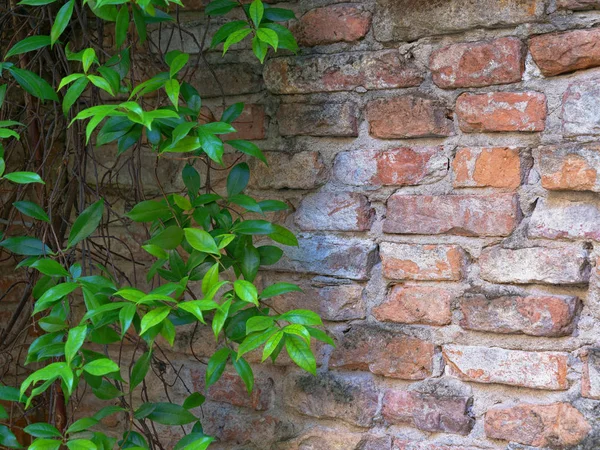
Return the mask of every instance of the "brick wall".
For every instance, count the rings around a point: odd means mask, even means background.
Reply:
[[[275,270],[261,274],[263,281],[296,280],[305,290],[274,301],[278,311],[305,306],[321,313],[338,346],[318,348],[319,374],[315,379],[284,363],[257,368],[257,390],[248,398],[239,380],[229,374],[210,391],[204,413],[205,430],[221,438],[215,449],[346,450],[449,450],[565,448],[600,449],[600,274],[596,269],[600,236],[600,145],[600,0],[368,0],[352,3],[302,0],[289,4],[300,19],[293,27],[303,49],[297,57],[278,54],[261,69],[243,49],[231,52],[222,61],[216,52],[209,53],[228,102],[247,101],[251,109],[238,123],[241,136],[256,140],[266,152],[271,166],[253,165],[252,193],[258,197],[285,199],[294,211],[281,219],[300,234],[300,248],[290,250]],[[180,340],[173,359],[186,367],[180,374],[201,390],[204,366],[191,361],[188,343]],[[218,84],[202,69],[195,80],[206,99],[206,108],[218,114],[221,103]],[[209,332],[191,343],[197,355],[208,356]],[[184,25],[198,35],[198,13],[182,13]]]

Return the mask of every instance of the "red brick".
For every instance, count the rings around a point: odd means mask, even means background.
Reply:
[[[208,391],[207,399],[219,402],[228,403],[232,405],[244,407],[262,411],[269,409],[273,402],[273,384],[272,380],[265,379],[261,380],[256,380],[254,388],[251,394],[248,394],[246,387],[238,374],[228,373],[224,373],[219,381],[210,387]],[[202,391],[204,386],[204,379],[202,376],[201,382],[198,386],[194,386],[196,390]]]
[[[423,74],[412,61],[402,57],[396,49],[364,53],[358,52],[341,54],[278,58],[272,59],[266,65],[264,71],[265,83],[269,91],[278,94],[293,94],[317,92],[349,91],[360,87],[371,90],[411,87],[420,85],[423,80]]]
[[[363,195],[356,193],[321,192],[304,197],[295,215],[295,222],[302,231],[364,231],[369,230],[374,218],[374,212],[367,198]]]
[[[371,13],[355,6],[335,5],[331,5],[311,10],[303,15],[292,30],[299,44],[303,46],[309,46],[322,45],[340,42],[351,42],[356,41],[364,37],[369,30],[371,22]]]
[[[583,365],[582,378],[581,394],[583,397],[600,400],[600,349],[596,348],[588,348],[583,351],[582,358]]]
[[[0,300],[3,304],[15,302],[19,302],[25,290],[27,278],[25,269],[17,270],[12,267],[1,267],[3,274],[0,278]]]
[[[600,146],[593,144],[579,145],[575,144],[563,146],[544,147],[534,150],[534,156],[538,163],[542,186],[549,190],[567,190],[600,192],[600,180],[597,175],[600,170]]]
[[[297,135],[353,137],[358,136],[358,109],[356,104],[352,102],[344,102],[346,103],[306,104],[297,103],[287,104],[283,104],[279,107],[277,115],[279,126],[279,131],[282,136],[293,136]]]
[[[390,424],[408,424],[426,432],[440,432],[464,435],[468,435],[475,421],[469,414],[473,398],[460,396],[429,395],[416,392],[411,392],[388,389],[384,393],[383,401],[382,416]]]
[[[385,242],[380,244],[380,255],[382,260],[383,274],[386,278],[400,280],[443,281],[456,281],[461,279],[464,253],[460,247],[455,245],[428,245],[400,244]]]
[[[541,200],[540,198],[531,217],[528,229],[528,235],[532,237],[541,238],[558,239],[562,238],[574,240],[585,239],[600,240],[600,205],[596,203],[579,201]]]
[[[512,232],[517,224],[518,212],[517,198],[514,194],[507,194],[465,195],[448,195],[438,196],[393,194],[388,200],[386,219],[382,228],[387,233],[412,234],[452,234],[472,236],[507,236]]]
[[[395,149],[378,151],[374,150],[360,150],[338,153],[333,170],[335,178],[346,184],[358,186],[366,185],[401,186],[416,185],[436,181],[444,177],[447,172],[448,160],[441,147],[412,148],[405,147]]]
[[[499,407],[488,410],[485,416],[485,433],[489,438],[505,440],[538,447],[564,448],[573,446],[581,442],[591,430],[591,426],[580,412],[572,406],[566,403],[555,403],[545,405],[523,404],[512,407]]]
[[[481,276],[484,280],[496,283],[528,284],[535,283],[558,284],[578,284],[587,283],[590,277],[589,264],[586,250],[580,246],[564,246],[555,248],[541,247],[532,247],[517,249],[506,249],[496,246],[483,250],[479,259],[481,271]]]
[[[259,140],[264,139],[266,134],[265,117],[265,113],[264,106],[255,104],[245,105],[241,115],[231,125],[236,129],[236,133],[227,134],[220,137],[224,140],[233,139]],[[220,120],[224,107],[209,108],[203,105],[199,122],[204,123]]]
[[[487,299],[483,294],[470,297],[466,297],[461,300],[461,309],[463,316],[460,324],[463,328],[481,331],[500,333],[522,333],[535,336],[565,336],[571,334],[574,329],[576,315],[581,305],[576,297],[554,296],[501,297],[493,299]]]
[[[529,49],[534,60],[544,76],[553,76],[578,70],[600,66],[600,46],[597,42],[600,38],[600,29],[590,29],[586,30],[575,30],[562,33],[552,33],[532,37],[529,42]]]
[[[545,95],[537,92],[498,92],[485,94],[463,94],[457,99],[456,108],[460,129],[464,132],[536,132],[544,130],[547,112]]]
[[[569,385],[566,378],[568,357],[567,353],[531,352],[472,346],[456,345],[448,345],[443,347],[443,353],[446,364],[446,370],[449,375],[458,377],[463,380],[481,383],[491,383],[525,387],[536,389],[557,390],[567,390]]]
[[[346,333],[336,349],[332,354],[330,362],[331,367],[355,370],[368,370],[374,374],[392,378],[411,380],[424,379],[432,375],[434,351],[434,344],[415,338],[367,326],[354,326],[350,331]]]
[[[561,9],[577,10],[600,9],[600,0],[557,0],[557,7]]]
[[[391,139],[421,137],[443,137],[450,136],[453,132],[452,120],[447,109],[431,99],[414,96],[403,96],[393,98],[377,99],[368,103],[366,112],[371,134],[375,138]]]
[[[513,37],[507,37],[489,41],[484,41],[456,44],[445,47],[432,53],[430,60],[430,68],[432,72],[434,84],[442,88],[453,88],[476,87],[512,83],[520,81],[525,67],[525,48],[521,40]]]
[[[394,285],[382,304],[373,309],[373,314],[376,319],[384,322],[411,323],[431,325],[448,325],[452,320],[451,303],[457,294],[448,288],[413,285]]]
[[[307,374],[297,377],[286,377],[285,398],[285,403],[302,414],[315,418],[336,419],[360,426],[365,427],[371,426],[378,410],[379,392],[372,381],[368,378],[329,373],[323,373],[316,376]]]
[[[308,151],[291,154],[280,152],[265,152],[265,157],[268,161],[268,165],[254,159],[250,161],[251,167],[251,174],[250,185],[259,189],[313,189],[325,183],[327,179],[326,167],[323,162],[320,154],[316,151]]]
[[[521,177],[521,167],[519,155],[519,149],[513,148],[504,148],[462,148],[458,150],[452,163],[454,175],[454,179],[453,183],[455,187],[494,187],[499,188],[514,189],[520,185]]]

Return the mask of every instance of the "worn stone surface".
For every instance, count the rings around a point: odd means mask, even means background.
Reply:
[[[348,431],[344,429],[334,428],[328,428],[320,426],[315,426],[304,432],[294,438],[284,442],[276,444],[275,449],[278,450],[341,450],[356,449],[362,440],[362,433]]]
[[[355,193],[339,193],[321,192],[309,196],[305,196],[295,216],[296,223],[303,231],[318,230],[347,231],[364,231],[370,229],[374,218],[374,212],[367,198],[363,195]]]
[[[392,378],[397,378],[409,380],[417,380],[424,379],[431,375],[433,368],[434,344],[415,338],[387,331],[370,326],[363,326],[357,325],[344,335],[342,341],[338,343],[337,350],[331,355],[330,367],[354,370],[368,370],[374,374]]]
[[[597,400],[600,399],[600,349],[596,348],[587,348],[582,356],[583,366],[581,394],[584,397]]]
[[[445,345],[443,351],[447,373],[466,381],[481,383],[492,383],[526,387],[535,389],[558,390],[564,390],[568,389],[567,374],[567,367],[568,355],[564,353],[530,352],[473,346],[455,345]]]
[[[363,38],[369,30],[371,23],[371,13],[358,7],[346,5],[330,5],[323,7],[314,9],[309,11],[301,17],[298,23],[292,29],[292,30],[300,46],[307,46],[324,45],[339,42],[352,42]]]
[[[380,254],[382,261],[384,277],[392,279],[401,280],[453,281],[461,280],[464,251],[457,245],[415,245],[384,242],[380,245]]]
[[[451,304],[456,296],[456,292],[448,288],[414,285],[409,284],[405,285],[394,285],[382,304],[373,309],[373,314],[377,320],[384,322],[411,323],[433,325],[439,326],[448,324],[452,321]]]
[[[582,145],[571,144],[567,145],[542,147],[535,150],[534,155],[539,167],[542,186],[549,190],[567,190],[600,192],[600,181],[597,174],[600,169],[600,146],[592,144]]]
[[[249,394],[243,382],[237,373],[229,373],[225,372],[219,381],[209,388],[207,398],[214,401],[221,402],[225,402],[236,406],[240,406],[257,410],[266,410],[271,407],[274,399],[273,381],[266,379],[258,379],[251,394]],[[194,387],[199,390],[202,390],[204,380]]]
[[[483,41],[455,44],[440,49],[433,52],[430,58],[430,68],[432,72],[434,83],[441,88],[448,89],[470,87],[479,87],[492,85],[513,83],[521,80],[525,65],[525,50],[522,41],[517,38],[509,37],[488,41]]]
[[[558,8],[563,9],[577,10],[598,9],[600,8],[600,2],[597,0],[557,0],[557,4]]]
[[[255,93],[263,90],[263,81],[260,72],[260,65],[245,63],[237,63],[235,64],[222,64],[214,66],[215,76],[209,70],[197,70],[192,81],[193,85],[196,86],[202,98],[220,97],[222,95],[238,95]]]
[[[525,297],[511,296],[488,299],[483,295],[476,295],[462,298],[460,303],[463,316],[460,324],[463,328],[498,333],[522,333],[535,336],[564,336],[572,333],[575,326],[575,318],[580,306],[579,300],[575,297],[559,296],[529,296]]]
[[[505,236],[511,234],[517,223],[518,209],[516,196],[511,194],[424,196],[396,194],[388,199],[387,217],[383,228],[385,233],[414,234],[454,234],[472,236]]]
[[[265,152],[265,157],[267,160],[268,166],[257,160],[251,160],[251,174],[250,185],[262,189],[313,189],[325,183],[327,179],[327,171],[325,166],[319,153],[315,151],[307,151],[298,153],[290,154],[279,152]]]
[[[358,111],[356,103],[350,102],[346,102],[339,104],[335,103],[317,104],[308,104],[298,103],[284,104],[279,107],[277,115],[279,127],[279,133],[283,136],[295,136],[299,135],[316,136],[328,136],[351,137],[358,135],[357,122]]]
[[[348,185],[363,186],[401,186],[416,185],[435,181],[441,179],[448,171],[448,159],[444,154],[443,149],[439,147],[433,147],[415,148],[404,147],[395,149],[381,151],[373,150],[360,150],[345,152],[338,154],[335,163],[333,172],[336,179]]]
[[[372,90],[410,87],[419,85],[423,79],[423,74],[412,61],[408,60],[395,50],[384,50],[379,52],[359,53],[347,53],[343,54],[277,58],[268,62],[264,69],[265,83],[270,92],[281,94],[294,94],[316,92],[348,91],[361,87]]]
[[[597,80],[587,80],[585,81],[578,81],[571,84],[563,96],[562,112],[561,117],[563,134],[567,137],[582,135],[596,135],[600,133],[600,85]]]
[[[545,76],[553,76],[578,70],[600,66],[600,47],[598,43],[600,36],[600,29],[592,29],[590,30],[576,30],[563,33],[554,33],[535,36],[529,40],[529,49],[536,64]]]
[[[464,132],[472,133],[477,132],[539,132],[545,129],[547,111],[545,94],[535,92],[496,92],[485,94],[463,94],[457,99],[456,110],[460,129]]]
[[[493,147],[495,148],[462,148],[458,149],[452,162],[452,167],[454,174],[454,178],[453,183],[455,187],[490,187],[511,189],[515,189],[520,185],[521,179],[521,164],[520,160],[519,149],[515,148]]]
[[[537,447],[565,448],[569,446],[573,446],[581,442],[591,430],[591,426],[580,412],[572,406],[566,403],[555,403],[546,405],[522,404],[512,407],[499,407],[489,410],[485,417],[485,430],[487,437],[516,442]]]
[[[451,117],[447,109],[435,101],[429,98],[414,96],[403,96],[401,97],[379,99],[371,101],[367,106],[366,113],[371,135],[378,138],[389,139],[424,137],[439,137],[450,136],[453,132]]]
[[[374,20],[374,31],[376,39],[383,42],[415,40],[421,37],[439,34],[449,34],[477,27],[490,28],[515,25],[526,22],[535,22],[543,18],[545,2],[538,0],[505,0],[501,2],[490,3],[486,0],[458,0],[450,1],[440,0],[423,2],[419,0],[378,0]]]
[[[586,202],[577,202],[573,201],[565,202],[545,200],[546,201],[539,200],[533,213],[530,220],[528,232],[529,236],[537,238],[546,238],[555,239],[559,238],[572,239],[585,239],[600,240],[600,209],[597,204]]]
[[[507,249],[497,246],[484,250],[479,259],[479,263],[481,270],[481,277],[489,282],[522,284],[537,283],[560,284],[575,284],[588,283],[590,274],[589,263],[586,250],[578,245],[553,248],[539,247],[532,247],[516,249]]]

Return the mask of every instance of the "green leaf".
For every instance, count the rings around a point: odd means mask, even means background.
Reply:
[[[208,133],[213,134],[225,134],[232,133],[236,132],[236,129],[232,127],[229,123],[225,122],[211,122],[201,126],[200,129]]]
[[[251,367],[248,363],[243,357],[233,361],[233,365],[237,373],[239,374],[243,381],[249,394],[251,394],[254,386],[254,377],[253,372]]]
[[[18,201],[13,203],[13,206],[23,214],[36,219],[44,221],[49,223],[50,221],[47,215],[43,209],[37,204],[33,202],[27,201]]]
[[[31,237],[12,237],[0,242],[0,247],[3,247],[14,254],[28,256],[39,256],[52,253],[51,249],[38,239]]]
[[[264,23],[261,28],[273,30],[277,34],[278,38],[278,47],[282,49],[286,49],[296,53],[299,51],[299,47],[295,38],[288,28],[279,24],[275,23]]]
[[[82,62],[83,68],[85,73],[87,73],[89,69],[95,60],[96,58],[96,53],[94,49],[92,48],[88,48],[84,50],[82,57]]]
[[[334,347],[336,346],[334,341],[323,331],[322,330],[310,327],[306,327],[310,335],[314,338],[325,343],[330,345]]]
[[[34,310],[34,314],[44,310],[62,299],[77,289],[80,286],[76,283],[69,282],[63,283],[50,288],[39,298],[35,304]]]
[[[267,43],[260,40],[258,36],[254,36],[252,39],[252,48],[253,52],[262,64],[264,61],[268,52],[268,47]]]
[[[266,343],[263,350],[262,361],[263,362],[270,356],[272,355],[279,345],[281,341],[284,337],[283,331],[280,331],[270,337]]]
[[[302,325],[297,324],[293,324],[285,327],[283,330],[285,334],[298,336],[303,339],[304,339],[307,344],[310,344],[310,338],[311,336],[307,329]]]
[[[218,31],[214,35],[211,42],[211,48],[215,47],[219,44],[225,41],[229,35],[235,32],[247,27],[247,22],[243,20],[229,22],[220,27]],[[226,120],[221,119],[225,122]]]
[[[227,191],[229,196],[236,195],[240,193],[245,189],[248,184],[250,177],[250,173],[249,169],[248,164],[244,163],[240,163],[233,167],[230,172],[227,179]]]
[[[182,177],[184,184],[188,190],[188,192],[193,199],[198,193],[200,189],[201,185],[201,181],[200,176],[197,170],[192,166],[187,163],[182,172]],[[190,123],[193,127],[196,124]],[[179,125],[174,131],[178,129]]]
[[[87,325],[81,325],[71,329],[69,331],[67,340],[65,344],[65,358],[68,364],[70,365],[73,359],[85,341],[87,334]]]
[[[156,245],[162,248],[167,250],[171,250],[177,248],[181,243],[183,239],[184,235],[184,231],[177,226],[172,226],[168,227],[160,232],[149,240],[148,244]]]
[[[149,370],[152,357],[152,352],[146,352],[137,360],[132,369],[130,380],[130,386],[129,388],[130,392],[134,390],[136,386],[142,383],[147,374]]]
[[[61,7],[56,16],[54,23],[53,23],[50,36],[51,40],[51,45],[53,45],[64,31],[68,25],[72,15],[74,7],[75,1],[73,0],[69,0],[66,4]]]
[[[12,56],[36,50],[44,47],[50,45],[50,37],[43,35],[35,35],[26,38],[18,42],[9,50],[5,56],[5,60]]]
[[[121,328],[121,336],[124,336],[127,331],[130,327],[136,313],[137,309],[135,304],[130,304],[123,306],[119,312],[119,320]]]
[[[195,392],[191,394],[184,400],[184,401],[182,406],[186,409],[192,409],[201,406],[205,401],[205,397],[201,394],[199,392]]]
[[[247,336],[238,348],[237,357],[238,359],[243,355],[257,348],[261,345],[265,343],[269,338],[279,331],[278,329],[273,327],[262,332],[257,332]]]
[[[202,283],[202,292],[206,295],[214,286],[218,284],[219,280],[219,263],[215,263],[206,273],[203,278]]]
[[[156,220],[162,220],[167,218],[173,214],[166,203],[153,200],[146,200],[148,201],[143,201],[135,205],[133,209],[126,214],[131,220],[138,222],[150,222]]]
[[[207,232],[203,230],[192,228],[185,228],[184,230],[186,239],[192,248],[202,252],[218,255],[220,255],[219,250],[213,237]]]
[[[244,102],[238,102],[228,107],[223,113],[220,121],[226,123],[231,123],[236,120],[240,116],[243,111],[244,107]]]
[[[9,71],[21,87],[30,94],[42,100],[51,100],[58,101],[58,96],[51,86],[42,78],[30,71],[13,67],[10,67]]]
[[[8,427],[0,424],[0,445],[9,448],[22,448],[18,441],[16,437]]]
[[[7,401],[16,402],[20,402],[20,395],[19,390],[13,387],[9,386],[0,386],[0,400]]]
[[[89,417],[84,417],[74,422],[66,431],[67,434],[72,434],[80,432],[86,430],[92,426],[96,425],[99,421],[97,419]]]
[[[261,294],[261,298],[265,299],[285,294],[291,292],[302,292],[302,289],[298,285],[290,283],[283,282],[279,283],[276,283],[265,288]]]
[[[129,14],[128,5],[124,4],[119,10],[116,21],[115,32],[116,47],[119,48],[123,45],[126,39],[130,21],[129,20]]]
[[[246,220],[234,226],[232,231],[235,233],[245,235],[270,235],[276,231],[276,225],[270,223],[270,222],[262,220]]]
[[[256,28],[258,28],[263,17],[264,12],[264,8],[263,4],[261,0],[254,0],[251,4],[249,8],[249,15],[253,22]]]
[[[262,246],[257,248],[260,258],[260,265],[271,265],[276,263],[280,260],[283,255],[283,251],[278,247],[270,245],[265,245],[267,246]]]
[[[147,36],[146,21],[139,6],[135,5],[132,7],[134,23],[141,43],[142,45],[146,40]]]
[[[53,277],[69,277],[70,274],[61,264],[54,260],[46,258],[35,260],[35,262],[29,267],[36,269],[40,272],[46,275]]]
[[[180,405],[169,403],[154,403],[154,410],[146,417],[150,420],[165,425],[184,425],[198,420],[194,415]]]
[[[13,172],[11,173],[5,174],[3,178],[15,183],[20,184],[27,184],[36,183],[45,184],[44,182],[38,174],[33,172]]]
[[[97,359],[86,364],[83,368],[84,371],[92,375],[101,376],[119,371],[119,366],[113,361],[107,358],[100,358],[102,359]]]
[[[198,139],[201,146],[204,151],[211,159],[219,164],[223,164],[222,158],[224,150],[223,146],[223,142],[213,134],[208,133],[200,128],[198,131]]]
[[[271,21],[278,22],[284,22],[295,19],[295,15],[293,11],[287,9],[281,8],[276,8],[270,7],[265,9],[264,14],[264,18]]]
[[[73,83],[69,88],[65,94],[63,99],[62,110],[64,115],[67,116],[70,109],[73,105],[76,102],[87,87],[90,81],[86,78],[80,78]]]
[[[68,248],[72,247],[86,238],[97,228],[101,221],[104,210],[104,200],[102,199],[87,207],[77,218],[71,229],[68,240]]]
[[[180,52],[176,57],[174,57],[169,65],[170,69],[169,75],[171,79],[186,65],[189,59],[189,54]]]
[[[58,450],[60,447],[62,442],[60,440],[46,439],[37,439],[27,448],[30,450]]]
[[[47,423],[40,422],[31,424],[24,428],[24,431],[30,435],[39,438],[45,438],[62,437],[60,431],[53,426]]]
[[[254,305],[259,306],[258,299],[258,295],[256,287],[248,281],[244,280],[236,280],[234,283],[234,289],[236,294],[241,300],[246,302],[256,304]]]
[[[231,45],[233,45],[241,41],[253,31],[249,28],[247,28],[236,31],[229,35],[225,41],[223,48],[223,54],[225,54]]]
[[[103,90],[112,96],[116,95],[115,94],[109,82],[103,78],[99,76],[95,75],[88,75],[87,78],[94,85],[99,88]]]
[[[316,375],[316,363],[315,358],[308,344],[302,339],[296,336],[288,335],[286,338],[285,345],[287,352],[291,359],[301,368],[314,375]]]
[[[231,146],[243,153],[247,154],[256,158],[262,161],[266,164],[267,162],[265,157],[260,148],[253,143],[245,140],[229,140],[225,142]]]
[[[214,384],[221,376],[226,366],[227,361],[230,355],[230,351],[228,347],[223,347],[215,352],[211,357],[208,362],[206,373],[206,386],[207,388]]]
[[[304,325],[322,325],[322,321],[318,314],[308,310],[296,309],[297,310],[292,310],[285,313],[280,316],[280,319],[288,321],[292,323]]]
[[[166,94],[177,111],[179,107],[179,98],[180,86],[179,82],[175,79],[171,79],[165,82],[165,88]]]
[[[295,235],[290,231],[281,225],[273,224],[274,231],[269,234],[269,237],[276,242],[289,246],[299,246],[298,241]]]
[[[74,439],[76,440],[71,440],[66,443],[66,446],[71,450],[99,450],[96,444],[90,440],[86,439]]]
[[[141,322],[141,327],[140,334],[144,334],[147,330],[154,326],[159,324],[170,314],[171,308],[167,306],[162,306],[148,312],[143,318]]]
[[[215,16],[227,14],[229,12],[234,8],[238,6],[236,2],[229,0],[214,0],[207,5],[205,10],[205,14],[209,16]]]
[[[248,319],[246,323],[246,334],[250,334],[258,331],[262,331],[273,326],[274,324],[274,320],[272,317],[264,316],[255,316]]]
[[[278,36],[276,32],[268,28],[259,28],[256,32],[258,37],[261,41],[266,43],[272,46],[276,51],[279,44],[279,40]]]
[[[36,6],[41,6],[53,3],[57,1],[58,0],[23,0],[17,4],[21,5]]]

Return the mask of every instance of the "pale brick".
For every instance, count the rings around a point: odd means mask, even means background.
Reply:
[[[561,146],[544,147],[534,150],[534,157],[538,163],[542,186],[549,190],[567,190],[600,192],[600,180],[598,176],[600,169],[600,146],[592,144],[583,145],[573,144]]]
[[[559,9],[579,10],[600,9],[600,0],[557,0],[557,5]]]
[[[237,373],[229,373],[225,372],[222,376],[219,381],[211,386],[208,390],[207,399],[218,402],[228,403],[232,405],[255,409],[261,411],[269,409],[273,403],[274,395],[274,388],[272,380],[262,378],[258,378],[255,383],[252,393],[249,394],[246,387],[241,378]],[[200,392],[204,390],[205,384],[204,372],[194,379],[194,389]]]
[[[395,149],[378,151],[374,150],[359,150],[341,153],[337,155],[333,171],[335,178],[348,185],[362,186],[366,185],[371,186],[381,185],[386,186],[405,186],[429,183],[440,180],[448,173],[448,160],[441,147],[410,148],[404,147]]]
[[[292,29],[293,32],[299,44],[303,46],[307,46],[324,45],[339,42],[351,42],[356,41],[364,37],[369,30],[371,23],[371,13],[358,7],[346,5],[330,5],[323,7],[313,9],[302,16],[299,21]]]
[[[356,432],[352,432],[342,428],[330,428],[319,426],[313,426],[296,437],[285,442],[277,443],[274,447],[275,450],[342,450],[355,449],[362,442],[364,433]],[[386,449],[376,449],[380,450]]]
[[[600,349],[596,348],[587,348],[582,356],[583,366],[581,394],[583,397],[600,400]]]
[[[346,103],[304,104],[298,103],[284,104],[280,105],[277,115],[279,126],[279,131],[282,136],[290,136],[303,135],[312,136],[353,137],[358,136],[358,127],[357,122],[358,112],[357,105],[352,102],[344,102]]]
[[[568,137],[583,135],[596,135],[600,134],[600,84],[598,80],[577,81],[571,84],[563,96],[562,115],[561,113],[563,134]]]
[[[530,352],[473,346],[455,345],[448,345],[443,347],[443,353],[446,364],[446,370],[449,375],[454,376],[466,381],[481,383],[491,383],[550,390],[566,390],[568,386],[567,378],[568,358],[567,353]]]
[[[194,78],[190,81],[192,85],[196,86],[202,98],[221,97],[223,94],[229,96],[247,94],[259,92],[264,88],[259,65],[244,63],[237,64],[223,64],[213,65],[214,75],[211,71],[204,69],[194,71]]]
[[[563,239],[585,239],[600,240],[600,208],[595,204],[589,202],[561,201],[552,201],[539,199],[537,203],[536,207],[531,217],[528,230],[528,235],[534,238]]]
[[[356,193],[345,193],[321,192],[304,197],[295,215],[295,221],[301,230],[308,231],[364,231],[369,230],[374,218],[374,212],[367,198],[363,195]]]
[[[251,167],[251,174],[250,185],[260,189],[313,189],[325,183],[327,179],[326,168],[319,153],[315,151],[307,151],[298,153],[291,154],[279,152],[266,152],[265,157],[269,163],[267,165],[255,159],[250,161]]]
[[[492,187],[499,188],[514,189],[520,185],[521,179],[521,166],[518,148],[462,148],[457,150],[452,166],[454,177],[453,183],[455,187]]]
[[[448,281],[456,281],[461,279],[464,253],[460,247],[455,245],[432,245],[400,244],[384,242],[379,245],[383,268],[383,273],[386,278],[400,280]]]
[[[579,246],[566,246],[557,248],[533,247],[518,249],[506,249],[499,247],[492,247],[484,250],[479,259],[481,270],[481,277],[485,280],[497,283],[507,283],[524,284],[537,283],[560,284],[577,284],[588,283],[590,274],[589,265],[586,250]]]
[[[413,285],[394,285],[382,304],[373,309],[373,314],[376,319],[383,322],[410,323],[432,325],[447,325],[452,321],[451,305],[457,293],[449,288]]]
[[[448,89],[468,87],[476,87],[512,83],[520,81],[525,67],[525,48],[521,40],[513,37],[508,37],[489,41],[481,41],[456,44],[448,46],[433,52],[430,58],[430,66],[433,76],[433,80],[436,85],[442,88]]]

